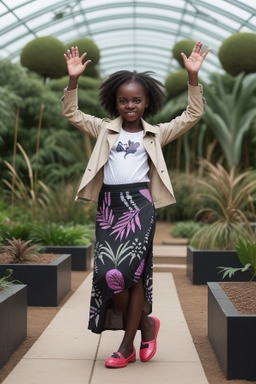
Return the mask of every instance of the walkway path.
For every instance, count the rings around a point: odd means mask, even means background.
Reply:
[[[161,272],[154,272],[154,302],[153,313],[160,318],[161,324],[158,340],[158,349],[156,355],[150,362],[142,363],[137,356],[136,362],[122,369],[105,369],[104,364],[105,360],[115,351],[122,337],[122,331],[110,332],[103,332],[102,336],[93,334],[87,330],[87,326],[92,273],[89,275],[78,289],[64,305],[40,337],[9,375],[2,384],[111,384],[115,383],[130,384],[138,382],[142,384],[208,384],[207,380],[187,326],[178,298],[172,275],[171,273]],[[140,341],[139,332],[135,341],[135,347],[138,352]]]

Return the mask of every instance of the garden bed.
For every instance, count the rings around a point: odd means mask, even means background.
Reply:
[[[61,301],[71,289],[71,254],[65,254],[60,256],[54,255],[38,255],[38,259],[37,263],[31,264],[32,260],[25,264],[21,264],[3,263],[0,264],[0,274],[1,276],[5,275],[7,269],[12,269],[13,273],[12,278],[20,281],[28,286],[28,306],[58,306]],[[50,257],[50,262],[43,264],[43,261],[49,260]]]
[[[237,379],[256,380],[256,367],[255,363],[256,359],[255,342],[256,314],[250,314],[242,313],[236,308],[231,300],[225,293],[225,285],[234,284],[236,283],[228,283],[208,282],[208,336],[223,372],[225,376],[228,380],[233,379]],[[241,292],[247,289],[245,283],[239,282],[236,287],[237,291],[230,286],[227,293],[239,297]],[[250,287],[254,293],[249,295],[255,302],[256,282],[250,282]],[[244,301],[239,298],[236,305]],[[250,312],[246,308],[243,312]],[[245,303],[241,306],[245,307]]]
[[[90,269],[91,268],[92,252],[92,245],[90,244],[86,246],[46,246],[45,252],[49,253],[60,254],[71,254],[72,260],[72,271],[86,271]]]
[[[27,286],[22,284],[12,284],[11,286],[0,291],[0,370],[7,361],[12,354],[27,336]]]
[[[188,246],[187,249],[187,274],[193,284],[207,284],[207,282],[235,281],[249,281],[251,278],[251,274],[249,271],[243,272],[238,271],[235,275],[230,278],[228,276],[223,279],[223,273],[219,273],[220,271],[219,266],[228,267],[241,268],[242,266],[237,254],[236,250],[198,250]]]

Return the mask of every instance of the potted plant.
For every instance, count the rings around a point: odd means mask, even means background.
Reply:
[[[198,214],[204,213],[204,219],[207,223],[196,231],[190,240],[190,244],[187,248],[187,274],[193,284],[205,284],[212,281],[221,281],[222,279],[219,273],[218,266],[231,266],[235,268],[241,268],[242,266],[237,254],[235,247],[236,242],[240,235],[251,239],[254,235],[253,230],[250,225],[250,220],[255,219],[255,213],[252,208],[252,203],[255,198],[256,188],[256,178],[255,171],[248,171],[238,174],[233,169],[228,173],[221,164],[215,166],[203,159],[201,163],[206,170],[208,180],[198,180],[202,188],[201,197],[207,200],[209,207],[199,211]],[[250,272],[244,274],[239,271],[235,276],[232,276],[232,280],[250,280]],[[228,281],[228,276],[224,278]]]
[[[239,282],[233,283],[226,282],[222,283],[216,282],[212,282],[208,283],[208,336],[221,367],[227,379],[237,379],[256,380],[255,351],[255,343],[256,311],[255,304],[256,282],[252,281],[248,283]],[[240,238],[237,243],[236,248],[242,266],[239,271],[243,273],[250,271],[252,280],[254,280],[256,275],[256,242],[249,239],[244,239]],[[238,272],[238,268],[228,267],[220,267],[223,274],[230,277]],[[245,294],[248,290],[247,296],[242,299],[249,304],[246,310],[241,310],[237,303],[241,293]],[[229,291],[233,294],[228,293]]]
[[[12,280],[12,270],[7,270],[7,275],[0,278],[0,354],[0,370],[15,350],[27,336],[27,286],[16,280]]]
[[[83,271],[91,269],[92,251],[91,239],[95,230],[87,226],[68,224],[64,225],[64,224],[49,223],[47,224],[33,224],[30,235],[34,242],[45,247],[45,252],[49,253],[60,254],[64,253],[67,254],[71,254],[72,260],[72,271]]]
[[[4,260],[0,265],[0,274],[5,274],[6,269],[12,269],[14,278],[20,280],[28,286],[28,305],[35,306],[57,306],[60,302],[71,289],[71,255],[67,255],[65,254],[53,259],[50,263],[47,264],[40,262],[40,255],[37,256],[38,261],[30,261],[31,253],[35,252],[35,246],[29,246],[32,240],[30,240],[23,242],[14,238],[11,240],[7,238],[8,245],[2,245],[1,250],[2,254],[8,254],[10,257],[8,261]]]

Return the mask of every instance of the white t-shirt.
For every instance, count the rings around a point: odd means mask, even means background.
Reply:
[[[121,128],[120,134],[117,142],[111,150],[108,161],[104,166],[104,184],[125,184],[150,181],[147,174],[149,170],[148,159],[148,155],[144,147],[142,142],[144,131],[134,132],[127,132]]]

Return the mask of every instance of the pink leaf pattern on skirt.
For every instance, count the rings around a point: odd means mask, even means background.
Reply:
[[[139,191],[139,192],[151,202],[152,202],[152,198],[150,193],[148,189],[143,189]]]
[[[125,284],[124,279],[122,274],[119,270],[115,269],[111,269],[113,270],[109,270],[106,274],[106,281],[108,285],[111,289],[113,289],[115,294],[123,291],[125,287]]]
[[[134,279],[133,280],[134,282],[138,282],[143,272],[145,263],[145,259],[144,258],[141,262],[134,275]]]
[[[101,229],[106,229],[111,228],[112,224],[113,224],[114,216],[112,210],[110,207],[111,202],[110,193],[105,193],[105,201],[103,201],[102,205],[97,212],[96,216],[96,220],[100,223],[98,224],[103,228]]]
[[[120,235],[120,239],[121,241],[123,236],[124,236],[126,230],[126,237],[125,235],[126,239],[130,232],[131,229],[134,234],[136,229],[135,222],[139,228],[140,229],[141,229],[141,225],[139,217],[139,214],[140,210],[130,210],[132,211],[124,212],[123,214],[118,220],[118,222],[113,226],[113,230],[110,235],[117,233],[115,240],[117,240]]]

